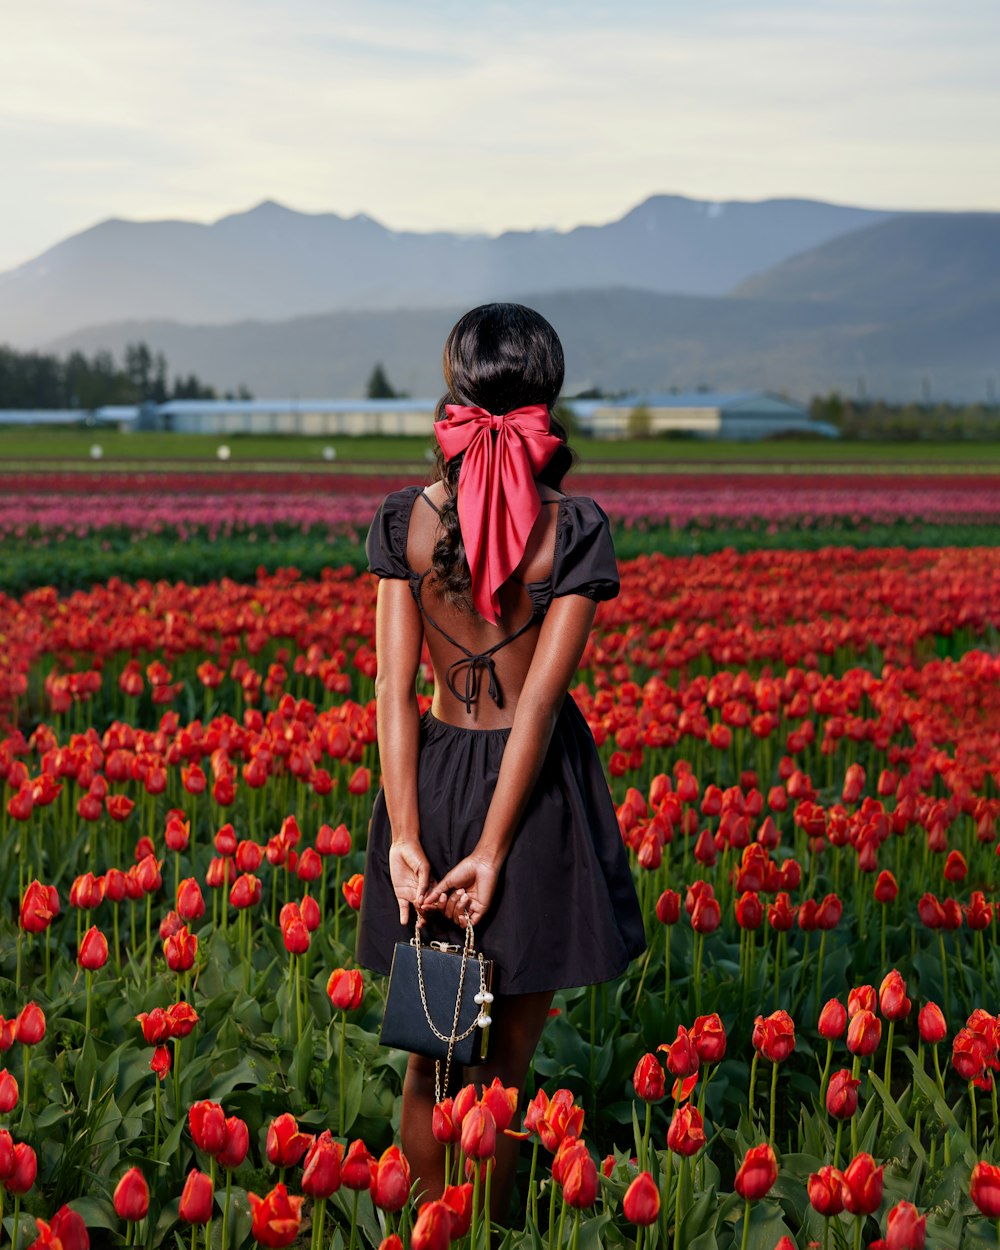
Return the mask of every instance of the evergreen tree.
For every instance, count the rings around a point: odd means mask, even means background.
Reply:
[[[381,362],[377,362],[368,380],[366,392],[367,398],[372,400],[383,399],[391,399],[400,398],[390,383]]]

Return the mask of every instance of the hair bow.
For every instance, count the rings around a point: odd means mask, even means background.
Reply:
[[[520,563],[541,504],[534,478],[549,460],[562,440],[550,433],[549,410],[544,404],[522,407],[498,416],[478,407],[446,405],[447,417],[434,423],[434,431],[447,461],[465,451],[458,482],[457,503],[460,526],[472,580],[472,600],[479,614],[494,624],[499,624],[499,588]]]

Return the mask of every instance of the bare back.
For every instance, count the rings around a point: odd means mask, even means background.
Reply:
[[[566,498],[545,485],[537,485],[542,503],[519,566],[499,590],[500,622],[496,627],[475,613],[469,613],[449,603],[436,588],[433,572],[427,572],[418,588],[425,619],[424,633],[434,673],[435,691],[430,713],[439,720],[467,728],[491,729],[512,726],[517,702],[529,671],[550,594],[560,499]],[[436,481],[414,500],[407,537],[406,558],[411,569],[420,572],[430,569],[433,550],[443,531],[437,511],[448,497],[444,484]],[[449,680],[463,694],[478,683],[479,695],[467,704],[450,689]],[[499,704],[486,695],[490,681],[499,692]],[[496,648],[476,666],[469,658],[482,656]],[[497,644],[514,634],[510,641],[497,648]]]

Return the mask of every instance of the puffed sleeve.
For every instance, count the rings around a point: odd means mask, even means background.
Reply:
[[[614,599],[620,593],[620,581],[608,515],[594,500],[587,497],[571,497],[561,505],[554,556],[552,580],[554,597],[570,594],[581,594],[595,601]]]
[[[408,526],[408,515],[405,510],[405,501],[400,498],[400,492],[390,492],[381,502],[369,529],[365,546],[369,571],[383,578],[408,578],[409,570],[405,558],[405,554]]]

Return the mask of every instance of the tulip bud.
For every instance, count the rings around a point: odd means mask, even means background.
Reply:
[[[748,1149],[741,1165],[736,1174],[734,1186],[737,1193],[748,1202],[762,1199],[770,1190],[777,1179],[778,1173],[777,1161],[773,1150],[769,1144],[765,1143]]]
[[[496,1147],[496,1124],[492,1114],[487,1107],[477,1104],[466,1115],[462,1124],[461,1147],[463,1154],[474,1160],[480,1160],[492,1157]]]
[[[211,1155],[217,1155],[223,1148],[226,1137],[226,1122],[223,1108],[219,1104],[209,1100],[199,1100],[190,1106],[188,1114],[189,1129],[195,1145],[204,1152]]]
[[[400,1212],[409,1197],[410,1185],[410,1168],[407,1159],[397,1146],[393,1145],[385,1150],[371,1170],[370,1189],[373,1204],[380,1209],[390,1213]]]
[[[13,1166],[11,1172],[3,1178],[4,1187],[10,1192],[16,1194],[23,1194],[28,1192],[34,1184],[37,1176],[37,1158],[34,1150],[28,1143],[20,1142],[13,1146]]]
[[[196,1169],[192,1169],[189,1173],[180,1199],[179,1212],[180,1218],[191,1224],[206,1224],[211,1217],[214,1203],[214,1194],[210,1176]]]
[[[131,1167],[120,1179],[114,1191],[113,1204],[116,1212],[121,1219],[136,1222],[145,1218],[149,1207],[149,1190],[146,1180],[138,1167]]]
[[[717,1013],[705,1016],[697,1017],[689,1033],[700,1061],[707,1064],[719,1063],[725,1056],[727,1039],[721,1019]]]
[[[355,873],[343,884],[342,889],[343,895],[349,907],[356,911],[360,909],[364,882],[363,875]]]
[[[688,1102],[675,1108],[667,1133],[667,1145],[674,1153],[687,1157],[694,1155],[706,1142],[702,1118],[696,1107]]]
[[[441,1199],[423,1203],[420,1207],[410,1237],[411,1250],[448,1250],[452,1237],[452,1213],[450,1207]]]
[[[881,984],[879,992],[879,1008],[883,1017],[888,1020],[903,1020],[909,1014],[912,1004],[905,992],[905,982],[898,970],[893,969],[886,975]]]
[[[881,1023],[871,1010],[863,1010],[852,1018],[849,1025],[846,1042],[848,1050],[855,1055],[869,1056],[875,1053],[879,1046],[881,1035]]]
[[[266,1139],[266,1152],[268,1159],[273,1165],[281,1167],[296,1166],[314,1141],[313,1135],[300,1133],[295,1117],[287,1111],[270,1122]]]
[[[99,969],[108,961],[108,941],[104,934],[95,926],[91,926],[82,939],[78,954],[78,965],[88,971]]]
[[[664,925],[672,925],[678,922],[680,911],[680,896],[676,891],[668,889],[661,894],[656,904],[656,913],[658,921]]]
[[[881,1207],[883,1191],[883,1170],[881,1166],[876,1167],[873,1157],[866,1153],[859,1153],[849,1164],[844,1173],[844,1178],[847,1191],[845,1198],[845,1209],[852,1214],[863,1215],[875,1213]]]
[[[822,1037],[829,1041],[838,1040],[843,1034],[847,1026],[848,1018],[847,1010],[837,998],[831,998],[824,1006],[820,1014],[818,1024],[818,1030]]]
[[[970,1197],[983,1216],[993,1219],[1000,1219],[1000,1168],[985,1161],[980,1161],[974,1167],[970,1182]]]
[[[341,1174],[342,1184],[351,1190],[360,1191],[369,1189],[371,1176],[370,1169],[375,1161],[362,1140],[358,1139],[351,1143],[341,1166]]]
[[[335,1009],[342,1010],[356,1010],[362,1004],[364,993],[364,983],[362,973],[356,969],[335,969],[328,979],[327,992]]]
[[[442,1195],[442,1199],[449,1208],[452,1214],[451,1239],[457,1240],[463,1237],[468,1233],[471,1223],[473,1187],[471,1183],[447,1186]]]
[[[901,1201],[889,1211],[886,1229],[886,1242],[887,1250],[924,1250],[925,1242],[926,1216],[919,1216],[916,1208],[909,1202]]]
[[[807,1185],[807,1192],[810,1203],[817,1213],[826,1218],[837,1215],[843,1211],[845,1206],[845,1182],[842,1172],[831,1166],[827,1165],[820,1168],[819,1172],[810,1174]]]
[[[223,1144],[216,1156],[217,1161],[221,1167],[231,1171],[241,1166],[245,1159],[249,1146],[249,1130],[246,1122],[235,1115],[225,1118],[225,1134]]]
[[[263,1198],[252,1192],[248,1193],[252,1214],[252,1235],[262,1246],[269,1247],[289,1246],[297,1239],[304,1196],[290,1196],[284,1183],[279,1183]]]
[[[780,1063],[787,1059],[795,1049],[795,1032],[794,1023],[786,1011],[780,1009],[766,1018],[760,1016],[756,1017],[752,1038],[753,1045],[758,1052],[773,1063]]]
[[[36,1045],[44,1038],[46,1029],[46,1019],[43,1011],[33,1000],[23,1007],[15,1019],[15,1039],[25,1045]]]
[[[943,1013],[938,1005],[929,1001],[921,1010],[918,1015],[918,1026],[921,1039],[926,1044],[936,1045],[945,1039],[947,1035],[947,1026]]]
[[[877,877],[873,891],[875,900],[882,905],[888,905],[894,902],[898,894],[898,886],[893,874],[887,870],[882,870]]]
[[[874,1012],[877,1004],[877,998],[874,988],[870,985],[862,985],[850,989],[848,997],[848,1015],[851,1019],[861,1011],[866,1010]]]
[[[845,1120],[851,1118],[857,1111],[859,1080],[852,1077],[851,1072],[843,1068],[831,1077],[826,1096],[826,1105],[828,1113],[835,1118]]]
[[[7,1069],[0,1071],[0,1114],[8,1114],[17,1105],[19,1094],[18,1084],[15,1076]]]
[[[647,1053],[640,1060],[633,1075],[633,1083],[637,1096],[646,1103],[653,1103],[660,1101],[665,1096],[665,1080],[663,1070],[656,1055]]]
[[[639,1226],[647,1226],[656,1222],[660,1209],[660,1197],[659,1190],[648,1171],[642,1171],[632,1182],[625,1194],[623,1202],[623,1211],[626,1219],[632,1224]]]

